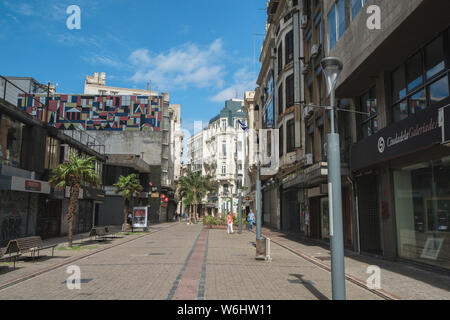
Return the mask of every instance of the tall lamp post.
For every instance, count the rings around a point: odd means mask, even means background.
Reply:
[[[339,135],[335,131],[335,116],[334,112],[335,104],[335,89],[336,83],[343,66],[342,62],[337,57],[326,57],[321,62],[322,70],[326,79],[327,87],[330,100],[330,107],[328,108],[330,112],[331,133],[327,135],[328,153],[328,172],[330,212],[330,231],[331,253],[332,285],[332,294],[333,300],[346,300],[344,255],[343,232],[342,201],[341,188],[341,170],[340,147]]]

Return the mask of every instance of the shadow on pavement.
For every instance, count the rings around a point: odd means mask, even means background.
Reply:
[[[364,264],[378,266],[382,269],[428,284],[438,288],[444,289],[450,291],[450,272],[427,268],[426,266],[418,264],[400,261],[392,260],[382,257],[363,253],[359,254],[346,249],[345,253],[345,257]],[[272,237],[284,238],[284,239],[300,243],[305,246],[312,246],[319,247],[326,250],[328,254],[330,249],[329,244],[312,239],[308,239],[303,235],[299,233],[289,233],[265,228],[264,232],[268,233]],[[314,257],[323,261],[327,260],[326,258]],[[305,252],[306,254],[311,255],[311,254]]]
[[[304,276],[300,274],[291,274],[289,275],[298,279],[296,280],[292,280],[288,281],[293,284],[301,284],[317,298],[317,299],[322,300],[328,300],[330,299],[323,294],[315,287],[313,282],[312,281],[303,279]]]

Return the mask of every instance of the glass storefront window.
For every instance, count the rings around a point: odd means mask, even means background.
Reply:
[[[0,122],[0,159],[3,164],[15,167],[20,167],[21,158],[22,138],[24,124],[18,121],[12,119],[5,115],[2,115]]]
[[[394,171],[395,205],[399,257],[450,269],[450,155],[436,160],[410,165]]]

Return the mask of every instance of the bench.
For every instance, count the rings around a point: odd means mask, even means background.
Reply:
[[[48,245],[44,245],[40,236],[34,236],[12,240],[9,243],[7,249],[6,254],[10,254],[17,253],[23,254],[30,253],[34,261],[37,252],[39,259],[39,251],[52,248],[52,256],[54,256],[54,248],[58,245],[56,244]]]
[[[5,255],[8,250],[8,249],[10,242],[9,242],[6,248],[0,248],[0,261],[9,260],[11,261],[14,257],[14,270],[15,268],[15,264],[18,257],[20,257],[21,253],[18,252],[14,253],[11,252],[7,255]]]

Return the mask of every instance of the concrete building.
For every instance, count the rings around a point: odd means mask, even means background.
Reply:
[[[151,91],[148,86],[147,90],[134,88],[122,88],[116,87],[106,86],[106,73],[101,71],[100,76],[96,71],[93,76],[87,76],[85,81],[84,90],[84,94],[89,95],[99,95],[101,96],[105,95],[142,96],[158,96],[159,92],[155,91]]]
[[[260,122],[262,127],[271,125],[271,106],[273,97],[274,127],[279,129],[280,170],[274,177],[263,177],[263,205],[264,223],[275,228],[298,232],[309,238],[328,243],[330,230],[328,190],[327,137],[330,126],[329,114],[324,107],[330,104],[320,63],[323,57],[337,56],[345,65],[336,85],[336,111],[335,127],[340,135],[344,241],[345,246],[351,250],[448,270],[450,258],[448,215],[448,195],[449,150],[444,143],[442,131],[448,120],[439,115],[449,103],[449,20],[447,14],[450,3],[427,0],[328,0],[278,1],[270,0],[267,5],[268,12],[267,31],[261,54],[261,70],[256,91],[256,104],[261,106]],[[433,17],[433,23],[425,23],[426,17]],[[268,219],[267,210],[274,216]],[[293,83],[290,73],[294,69]],[[293,62],[289,55],[293,51]],[[271,204],[267,207],[266,198]]]
[[[95,157],[95,171],[101,177],[104,164],[106,160],[103,147],[85,132],[78,132],[74,135],[67,135],[44,122],[40,120],[40,116],[45,106],[39,100],[32,97],[29,91],[20,89],[25,82],[35,82],[30,78],[20,78],[21,84],[18,84],[17,79],[9,81],[8,78],[0,78],[0,85],[1,90],[0,103],[0,246],[4,246],[8,240],[29,236],[40,235],[43,239],[66,235],[68,231],[67,216],[69,201],[69,190],[57,190],[51,187],[48,182],[52,170],[61,163],[68,160],[71,153],[74,152],[84,156]],[[80,194],[79,203],[72,229],[75,234],[89,231],[92,227],[98,214],[99,206],[104,201],[104,194],[103,189],[83,184]],[[37,109],[30,114],[24,111],[19,107],[26,95]],[[92,145],[82,142],[89,140]]]
[[[86,92],[94,92],[90,94],[79,95],[75,94],[52,94],[48,100],[48,108],[36,108],[29,99],[21,99],[21,108],[28,113],[36,112],[41,119],[47,119],[48,123],[72,136],[75,129],[89,131],[89,135],[102,142],[106,149],[105,154],[139,157],[159,175],[150,174],[151,178],[143,188],[152,195],[148,200],[153,221],[170,221],[175,213],[177,204],[174,198],[175,185],[174,174],[174,163],[175,151],[170,149],[174,147],[175,133],[170,130],[176,128],[175,123],[181,121],[176,107],[174,113],[169,110],[170,98],[168,93],[156,94],[150,91],[139,91],[134,93],[143,95],[120,95],[135,90],[129,89],[117,90],[113,92],[103,92],[100,87],[105,87],[105,75],[103,74],[99,79],[97,74],[93,77],[88,76],[86,82]],[[163,193],[171,200],[167,203],[161,203],[160,197]],[[43,101],[47,98],[42,95],[33,95],[38,99]],[[100,94],[93,91],[93,87],[99,90]],[[171,127],[171,116],[173,123]],[[181,159],[181,155],[176,158]]]

